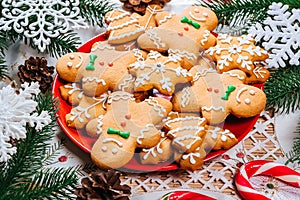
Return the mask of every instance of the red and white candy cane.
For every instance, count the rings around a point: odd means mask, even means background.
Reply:
[[[236,176],[235,181],[236,186],[239,193],[244,199],[249,200],[269,200],[271,199],[255,190],[252,186],[249,180],[250,177],[258,175],[262,175],[271,176],[281,180],[290,185],[296,187],[300,188],[300,173],[293,170],[284,165],[276,163],[270,161],[260,160],[254,160],[256,161],[251,161],[243,165]]]

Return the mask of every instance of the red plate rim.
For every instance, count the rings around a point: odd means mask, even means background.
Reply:
[[[81,133],[81,131],[76,131],[78,135],[72,133],[72,129],[67,126],[65,120],[65,116],[61,106],[67,104],[61,97],[59,90],[59,86],[63,84],[63,81],[56,75],[53,82],[52,91],[53,96],[59,100],[59,109],[56,114],[58,123],[65,134],[70,138],[72,142],[84,151],[90,153],[91,149],[84,144],[83,141],[78,139],[78,137]],[[230,115],[226,120],[223,127],[224,128],[228,129],[235,134],[239,142],[251,131],[260,116],[258,115],[248,118],[237,118]],[[155,165],[143,165],[139,163],[136,159],[133,159],[123,167],[122,170],[129,171],[167,171],[179,169],[178,165],[172,161],[159,164]],[[104,41],[107,37],[105,33],[103,33],[89,40],[77,49],[80,52],[89,53],[92,45],[96,42],[100,41]],[[221,150],[209,152],[206,157],[204,161],[210,160],[225,153],[225,152],[229,150]],[[263,84],[256,84],[255,86],[259,88],[263,89]]]

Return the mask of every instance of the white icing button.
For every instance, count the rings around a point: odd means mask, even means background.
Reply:
[[[68,67],[72,67],[73,65],[73,63],[72,62],[68,62],[67,65]]]
[[[76,57],[74,55],[70,55],[70,59],[74,60],[73,59]]]
[[[251,95],[255,95],[255,91],[254,90],[250,90],[249,92]]]
[[[115,154],[119,151],[118,150],[117,148],[113,148],[112,151],[113,154]]]
[[[208,13],[205,12],[204,11],[203,16],[208,17]]]
[[[102,146],[102,148],[101,148],[103,152],[106,152],[107,150],[107,146]]]
[[[249,98],[246,98],[245,101],[246,104],[250,104],[251,102]]]
[[[199,9],[195,8],[194,11],[195,13],[199,13]]]

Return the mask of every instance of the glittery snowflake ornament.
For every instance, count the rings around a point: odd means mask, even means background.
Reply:
[[[33,83],[32,82],[30,86],[29,83],[22,84],[22,89],[19,90],[19,94],[16,94],[16,90],[9,85],[0,90],[0,130],[0,162],[5,162],[10,159],[12,155],[16,153],[17,149],[11,144],[12,140],[17,140],[26,138],[26,124],[28,123],[31,127],[35,127],[36,130],[40,130],[51,122],[51,118],[47,111],[43,111],[39,114],[35,112],[38,103],[32,99],[36,95],[40,92],[38,83]]]
[[[41,52],[44,52],[46,48],[50,43],[50,38],[55,38],[62,34],[66,33],[70,28],[78,29],[79,28],[88,28],[88,25],[80,15],[79,0],[69,0],[65,1],[49,0],[2,0],[2,7],[3,7],[0,20],[0,30],[7,31],[12,29],[18,33],[23,34],[27,38],[33,39],[34,44],[36,45]]]
[[[300,25],[299,27],[300,19],[300,9],[293,9],[290,13],[288,10],[288,5],[284,5],[281,3],[272,3],[270,7],[268,12],[269,16],[262,24],[258,23],[253,26],[249,29],[248,33],[254,35],[256,41],[264,41],[262,44],[263,47],[270,52],[270,56],[266,61],[270,67],[285,67],[287,61],[291,65],[299,65],[300,55]]]

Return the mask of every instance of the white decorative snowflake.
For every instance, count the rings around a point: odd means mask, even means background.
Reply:
[[[88,25],[80,15],[79,0],[58,1],[56,0],[3,0],[2,3],[3,8],[2,12],[2,16],[0,19],[0,30],[8,31],[12,29],[18,33],[23,33],[25,37],[33,39],[34,43],[42,53],[46,48],[50,43],[50,38],[54,38],[58,36],[67,32],[71,28],[88,28]],[[31,21],[34,19],[34,22]]]
[[[263,40],[262,46],[270,52],[270,57],[266,61],[270,67],[285,67],[285,61],[288,61],[290,65],[299,65],[300,55],[300,25],[299,27],[300,19],[300,9],[293,9],[291,13],[288,10],[288,5],[284,5],[281,3],[272,3],[269,9],[268,14],[270,15],[262,24],[258,23],[253,26],[249,29],[248,33],[254,35],[257,42]]]
[[[36,101],[32,100],[32,97],[40,92],[38,83],[32,83],[30,86],[27,82],[21,86],[25,89],[21,89],[17,95],[16,92],[10,85],[0,90],[0,129],[0,162],[6,162],[18,150],[10,143],[12,139],[13,140],[18,140],[26,137],[26,129],[25,127],[27,123],[32,127],[35,127],[36,130],[40,130],[51,122],[51,118],[47,111],[42,111],[39,116],[35,111],[38,104]]]

